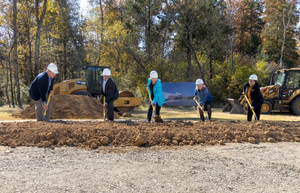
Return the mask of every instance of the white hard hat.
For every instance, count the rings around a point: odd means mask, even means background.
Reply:
[[[196,85],[200,84],[204,84],[203,80],[201,79],[197,79],[196,81]]]
[[[258,78],[257,75],[253,74],[248,78],[251,80],[256,80],[257,82]]]
[[[158,78],[158,73],[155,71],[151,71],[150,74],[150,78]]]
[[[47,70],[48,70],[54,73],[54,74],[58,74],[58,70],[57,66],[53,63],[50,63],[47,68]]]
[[[102,75],[105,76],[111,76],[111,72],[110,69],[106,68],[103,70],[103,71]]]

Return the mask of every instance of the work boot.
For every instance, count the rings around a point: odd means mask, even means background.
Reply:
[[[155,118],[155,122],[162,123],[163,123],[163,121],[159,115],[156,115]]]

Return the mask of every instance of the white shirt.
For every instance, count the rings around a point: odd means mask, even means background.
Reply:
[[[103,76],[103,81],[102,85],[103,93],[105,93],[105,88],[107,81],[107,79],[106,81],[104,77]]]

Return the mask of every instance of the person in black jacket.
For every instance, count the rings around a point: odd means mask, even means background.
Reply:
[[[258,121],[260,119],[261,107],[263,103],[264,100],[262,95],[260,91],[260,87],[258,83],[257,82],[258,78],[257,75],[253,74],[249,77],[249,81],[244,84],[243,93],[244,94],[245,94],[251,104],[251,108],[248,104],[248,109],[247,120],[251,122],[253,114],[252,109],[253,109],[256,115]]]
[[[114,121],[114,109],[113,102],[118,99],[119,93],[119,92],[115,83],[111,77],[111,71],[107,68],[106,67],[103,71],[102,78],[99,80],[103,81],[101,83],[102,89],[102,93],[105,97],[105,103],[104,110],[107,110],[107,114],[109,122],[110,121]]]
[[[48,105],[47,106],[47,101],[49,93],[53,94],[53,84],[55,75],[58,74],[58,70],[56,65],[52,63],[50,63],[47,68],[47,71],[38,74],[31,84],[30,87],[29,92],[30,96],[33,100],[35,103],[35,112],[37,121],[43,121],[43,117],[44,111],[47,111],[45,118],[45,121],[50,121],[50,101]]]

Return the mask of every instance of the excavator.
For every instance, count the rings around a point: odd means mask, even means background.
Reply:
[[[286,112],[291,113],[295,115],[300,115],[300,68],[291,68],[289,69],[284,69],[278,70],[273,73],[270,81],[270,85],[265,87],[261,87],[260,90],[264,98],[264,102],[261,108],[261,113],[265,114],[269,114],[273,112]],[[245,99],[241,96],[238,100],[234,99],[227,99],[228,103],[222,111],[229,111],[235,113],[243,113],[247,108]]]
[[[70,94],[79,95],[84,95],[92,97],[97,97],[98,99],[101,94],[101,89],[100,80],[103,70],[108,67],[100,66],[85,66],[84,68],[85,74],[85,78],[71,79],[65,80],[59,83],[54,85],[53,90],[54,95],[60,94],[61,95],[72,95]],[[132,112],[136,107],[142,104],[142,97],[135,97],[133,93],[129,91],[119,91],[119,97],[115,102],[114,100],[115,111],[120,114]]]

